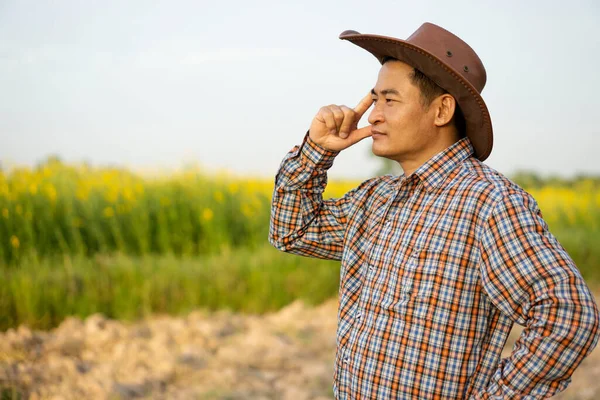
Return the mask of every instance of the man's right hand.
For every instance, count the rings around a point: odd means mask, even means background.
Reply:
[[[353,145],[363,139],[372,135],[371,130],[371,125],[358,129],[357,126],[360,119],[373,102],[371,93],[367,94],[358,105],[353,109],[343,105],[330,105],[321,108],[313,120],[309,131],[309,135],[312,141],[326,149],[334,151],[341,151]]]

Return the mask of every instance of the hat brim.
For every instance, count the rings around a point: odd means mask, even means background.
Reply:
[[[347,40],[371,53],[382,63],[385,57],[389,56],[404,62],[418,69],[453,96],[459,104],[465,118],[466,132],[474,148],[475,156],[483,162],[490,154],[493,146],[493,133],[490,115],[485,102],[475,87],[450,66],[424,49],[400,39],[372,34],[362,34],[351,31],[345,31],[338,38]]]

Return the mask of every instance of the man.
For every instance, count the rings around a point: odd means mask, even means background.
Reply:
[[[516,184],[483,163],[492,150],[492,127],[488,110],[480,94],[486,82],[485,68],[473,50],[461,39],[436,25],[425,23],[407,40],[347,31],[339,36],[373,53],[382,64],[375,87],[354,109],[333,105],[320,108],[301,144],[285,156],[276,178],[271,215],[270,242],[279,249],[300,255],[341,260],[334,394],[338,399],[535,399],[553,396],[566,388],[575,369],[598,342],[599,318],[596,302],[569,255],[550,232],[534,199]],[[340,199],[322,200],[328,170],[338,152],[370,136],[373,154],[399,162],[404,172],[401,176],[385,176],[367,180]],[[499,357],[514,322],[525,327],[508,358]],[[367,127],[357,128],[358,121],[373,103]]]

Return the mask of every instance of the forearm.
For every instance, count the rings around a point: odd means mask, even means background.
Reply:
[[[539,399],[553,396],[566,389],[575,370],[586,356],[590,353],[597,343],[598,337],[598,309],[595,300],[581,277],[578,275],[568,276],[555,284],[550,276],[538,285],[537,293],[541,293],[531,308],[524,310],[528,317],[526,327],[515,344],[509,357],[501,361],[486,390],[477,394],[474,399]]]
[[[338,152],[326,150],[317,145],[306,135],[302,145],[294,147],[286,156],[282,162],[276,177],[271,210],[269,241],[280,250],[308,256],[331,259],[340,259],[341,255],[345,215],[344,210],[345,200],[324,202],[322,196],[327,183],[327,171],[332,165],[334,159]]]
[[[599,328],[598,305],[572,259],[549,230],[534,199],[523,192],[514,192],[499,200],[486,223],[479,241],[481,260],[481,277],[483,286],[495,307],[515,322],[525,326],[509,358],[501,360],[495,373],[485,389],[475,395],[474,399],[538,399],[552,396],[567,388],[574,371],[597,344]]]

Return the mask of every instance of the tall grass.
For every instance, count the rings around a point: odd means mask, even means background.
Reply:
[[[125,320],[137,319],[155,313],[181,314],[196,308],[213,310],[225,308],[242,312],[260,313],[278,309],[298,298],[313,304],[321,302],[337,292],[339,277],[338,265],[334,262],[293,256],[279,252],[271,246],[252,250],[225,251],[217,255],[194,257],[176,257],[171,255],[134,257],[124,256],[106,256],[65,258],[59,261],[50,259],[23,264],[20,268],[0,269],[0,310],[0,331],[24,323],[32,327],[46,329],[55,326],[67,316],[73,315],[83,317],[99,312],[109,317]]]
[[[0,330],[26,322],[33,327],[46,328],[56,325],[66,315],[86,316],[97,311],[119,319],[137,318],[154,312],[179,313],[198,307],[213,309],[227,307],[236,310],[258,312],[276,309],[299,297],[315,303],[337,293],[339,271],[336,264],[279,253],[267,244],[270,204],[273,181],[204,174],[194,169],[166,176],[148,178],[120,169],[68,165],[52,160],[33,169],[24,168],[0,172]],[[551,230],[571,255],[587,280],[600,279],[600,181],[591,178],[545,185],[538,180],[529,190],[538,202]],[[340,197],[359,182],[329,182],[325,197]]]

